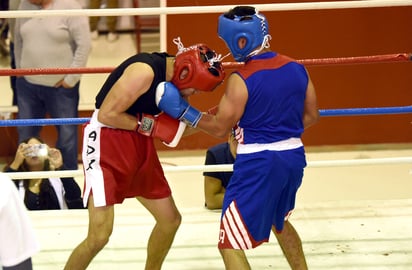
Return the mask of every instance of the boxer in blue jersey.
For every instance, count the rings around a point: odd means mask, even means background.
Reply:
[[[290,58],[270,50],[269,42],[271,38],[266,18],[253,7],[247,6],[238,6],[219,16],[218,29],[219,35],[225,42],[236,61],[245,62],[245,66],[228,76],[225,92],[220,101],[216,115],[201,113],[181,98],[173,84],[169,83],[162,85],[156,101],[160,109],[172,116],[217,137],[225,137],[237,123],[238,127],[235,131],[238,142],[237,152],[232,179],[226,189],[223,203],[218,247],[222,255],[226,269],[251,269],[243,250],[254,248],[269,240],[270,233],[273,231],[291,268],[296,269],[308,269],[299,235],[287,219],[294,208],[297,191],[301,184],[306,163],[304,147],[301,140],[301,136],[304,130],[318,121],[319,115],[315,90],[305,67]]]

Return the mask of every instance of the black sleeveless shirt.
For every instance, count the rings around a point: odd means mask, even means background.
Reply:
[[[96,97],[95,108],[99,109],[109,91],[122,74],[127,67],[133,63],[140,62],[148,64],[154,70],[154,78],[149,90],[142,95],[128,108],[126,112],[131,115],[135,116],[139,113],[145,113],[153,115],[159,114],[161,112],[158,108],[155,102],[155,98],[156,88],[159,83],[166,80],[166,57],[173,57],[166,53],[140,53],[130,57],[123,62],[113,71],[111,73],[103,85]]]

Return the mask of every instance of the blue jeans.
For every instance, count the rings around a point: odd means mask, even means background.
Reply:
[[[38,85],[30,83],[22,77],[18,77],[16,81],[16,85],[18,109],[18,118],[23,119],[34,119],[45,118],[47,113],[53,118],[78,118],[79,91],[79,82],[73,88],[53,87]],[[56,146],[62,153],[63,161],[63,169],[74,170],[78,169],[78,130],[77,125],[66,125],[56,125],[58,136]],[[39,137],[42,126],[18,126],[19,143],[31,137]]]

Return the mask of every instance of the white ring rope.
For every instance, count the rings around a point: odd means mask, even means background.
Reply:
[[[306,166],[310,168],[333,167],[355,166],[370,165],[384,165],[408,163],[412,164],[412,157],[395,157],[391,158],[379,158],[359,159],[337,160],[309,161]],[[82,170],[66,170],[62,171],[49,171],[27,172],[20,172],[6,173],[11,179],[28,179],[43,178],[58,177],[62,178],[67,177],[81,177],[85,175]],[[175,166],[163,166],[164,173],[183,172],[224,172],[233,171],[233,164],[225,164],[223,165],[197,165]]]
[[[138,8],[125,8],[103,9],[82,9],[60,10],[39,10],[35,11],[29,10],[18,10],[0,11],[0,18],[16,18],[29,17],[84,16],[137,16],[167,14],[188,14],[211,13],[221,13],[233,8],[234,5],[216,5],[214,6],[194,6],[172,7]],[[280,11],[303,10],[339,9],[358,8],[392,7],[401,6],[412,6],[412,0],[360,0],[356,1],[342,1],[320,2],[290,3],[260,4],[249,4],[255,7],[260,11]]]

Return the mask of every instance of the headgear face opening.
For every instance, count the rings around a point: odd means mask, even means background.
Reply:
[[[268,24],[265,16],[257,12],[254,7],[246,6],[239,6],[219,16],[218,25],[218,34],[226,43],[236,61],[240,62],[245,61],[250,54],[259,46],[262,46],[268,34]],[[244,48],[239,48],[238,41],[241,38],[245,38],[246,44]]]
[[[221,64],[220,56],[218,55],[205,44],[197,44],[186,48],[180,47],[175,59],[174,68],[174,73],[171,81],[177,88],[181,90],[189,88],[193,88],[200,91],[213,91],[218,85],[222,83],[225,77],[225,73]],[[184,70],[188,71],[184,78],[179,78]]]

